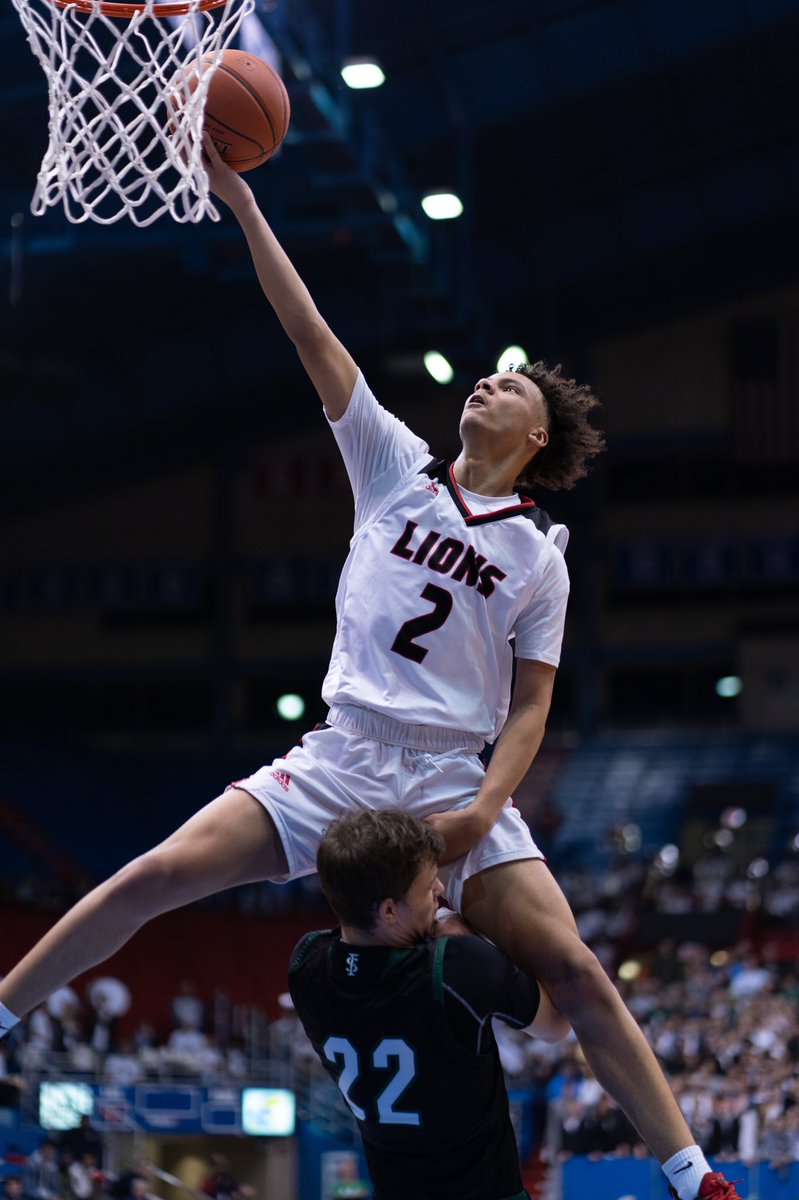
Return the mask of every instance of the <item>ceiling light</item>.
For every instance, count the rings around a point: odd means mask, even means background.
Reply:
[[[640,962],[636,960],[626,960],[619,965],[617,973],[618,978],[626,982],[634,981],[641,973],[642,967]]]
[[[497,361],[496,368],[498,372],[506,372],[513,369],[516,366],[528,362],[529,360],[525,350],[520,345],[510,345],[501,353]]]
[[[287,721],[293,721],[298,720],[305,714],[305,702],[301,696],[297,694],[284,694],[279,697],[276,702],[276,707],[278,715],[283,719]]]
[[[432,350],[425,353],[424,358],[424,364],[426,369],[436,382],[443,384],[449,384],[454,377],[454,372],[453,368],[449,362],[442,354],[437,351]]]
[[[765,877],[769,872],[769,863],[764,857],[756,857],[749,865],[747,869],[747,876],[751,879],[760,879]]]
[[[433,220],[445,220],[459,217],[463,211],[463,205],[459,197],[454,193],[444,190],[438,190],[426,194],[420,203],[427,217]]]
[[[342,66],[341,75],[344,81],[351,89],[360,90],[377,88],[385,82],[385,74],[377,61],[370,57],[347,58]]]
[[[740,677],[733,675],[729,675],[718,679],[715,685],[716,694],[720,697],[725,698],[733,698],[737,696],[741,693],[743,687],[743,683]]]
[[[680,856],[677,846],[673,844],[667,844],[662,847],[655,857],[654,862],[655,867],[662,873],[669,874],[673,873],[677,868]]]

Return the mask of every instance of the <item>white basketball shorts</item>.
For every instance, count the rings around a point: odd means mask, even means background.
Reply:
[[[315,872],[317,847],[328,825],[339,815],[360,809],[383,810],[400,808],[420,818],[439,812],[466,807],[473,801],[485,774],[478,752],[480,745],[471,735],[396,722],[373,712],[347,705],[332,709],[327,724],[304,736],[301,744],[252,775],[231,785],[246,791],[263,805],[275,824],[287,858],[288,873],[273,881],[282,883]],[[463,884],[471,876],[506,861],[543,857],[517,809],[509,798],[490,832],[479,841],[466,856],[440,870],[450,906],[460,910]]]

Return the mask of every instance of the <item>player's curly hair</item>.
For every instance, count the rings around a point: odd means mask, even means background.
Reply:
[[[589,387],[563,376],[561,364],[551,369],[543,360],[530,364],[524,363],[511,368],[536,384],[543,395],[548,419],[549,443],[531,459],[517,478],[516,487],[526,491],[535,483],[552,490],[572,488],[578,480],[588,473],[590,460],[602,452],[606,445],[603,433],[590,422],[588,415],[602,404]]]

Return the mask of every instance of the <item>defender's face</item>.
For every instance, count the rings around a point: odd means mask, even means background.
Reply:
[[[523,442],[532,431],[546,429],[546,407],[541,391],[535,383],[520,373],[509,371],[485,377],[479,380],[465,404],[460,424],[461,438],[479,437],[484,432],[503,436]],[[531,445],[531,451],[539,447]]]
[[[398,922],[398,931],[408,944],[415,944],[424,940],[435,932],[436,924],[436,915],[444,889],[438,877],[438,865],[432,861],[423,865],[403,898],[395,903]]]

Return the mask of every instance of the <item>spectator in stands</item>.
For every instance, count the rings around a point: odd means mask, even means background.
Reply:
[[[219,1048],[214,1035],[208,1034],[205,1038],[205,1044],[197,1057],[200,1077],[203,1083],[210,1084],[220,1082],[226,1078],[227,1073],[225,1056]]]
[[[290,994],[286,992],[279,996],[278,1001],[282,1015],[272,1023],[269,1029],[270,1054],[279,1061],[289,1064],[292,1068],[301,1070],[310,1066],[316,1072],[316,1056],[294,1007]]]
[[[81,1118],[79,1125],[61,1135],[60,1146],[68,1151],[75,1162],[82,1163],[87,1154],[93,1156],[96,1166],[101,1167],[104,1159],[104,1146],[101,1134],[92,1126],[90,1117],[84,1114]]]
[[[207,1048],[207,1037],[198,1027],[191,1023],[183,1023],[170,1034],[163,1056],[165,1063],[174,1070],[189,1074],[201,1074],[203,1056]]]
[[[132,1086],[142,1081],[146,1075],[141,1062],[135,1051],[132,1039],[128,1038],[122,1038],[117,1051],[109,1054],[105,1059],[104,1068],[104,1077],[107,1082],[116,1084],[120,1086]]]
[[[132,1181],[130,1196],[130,1200],[159,1200],[158,1196],[151,1190],[151,1181],[145,1178],[137,1177]]]
[[[683,967],[678,955],[676,941],[672,938],[667,938],[659,941],[656,954],[651,964],[652,977],[662,984],[668,984],[682,981],[684,973]]]
[[[772,1168],[787,1178],[787,1170],[792,1162],[799,1160],[799,1137],[797,1133],[797,1119],[794,1113],[784,1113],[774,1120],[768,1123],[762,1134],[759,1150],[759,1157],[767,1161]]]
[[[564,1089],[557,1103],[558,1118],[554,1130],[554,1136],[550,1150],[551,1156],[556,1153],[561,1161],[574,1155],[583,1155],[586,1151],[585,1134],[583,1123],[586,1108],[578,1096],[575,1084],[569,1084]]]
[[[156,1047],[156,1035],[153,1026],[147,1022],[141,1021],[134,1032],[132,1040],[134,1048],[137,1054]]]
[[[216,1153],[211,1155],[211,1172],[202,1182],[201,1191],[212,1200],[234,1200],[239,1186],[237,1181],[230,1171],[228,1158],[224,1154]]]
[[[25,1067],[34,1067],[45,1062],[49,1054],[56,1046],[58,1039],[57,1025],[45,1006],[41,1005],[32,1011],[27,1020],[24,1062]]]
[[[23,1187],[21,1177],[14,1175],[10,1175],[3,1180],[2,1193],[2,1200],[23,1200]]]
[[[226,1072],[231,1079],[242,1080],[246,1078],[248,1071],[248,1063],[245,1043],[241,1037],[233,1037],[226,1048],[225,1059]]]
[[[184,980],[180,983],[178,992],[173,998],[171,1004],[171,1013],[173,1021],[176,1027],[189,1027],[200,1030],[204,1027],[205,1007],[197,992],[195,984],[189,980]]]
[[[778,864],[769,883],[764,900],[764,907],[771,917],[781,922],[795,918],[799,910],[799,861],[794,859]]]
[[[18,1043],[16,1038],[12,1043],[9,1039],[0,1043],[0,1108],[14,1108],[18,1106],[22,1081],[16,1050]]]
[[[331,1200],[368,1200],[372,1193],[372,1189],[369,1181],[361,1177],[360,1167],[356,1154],[340,1154],[335,1166],[335,1176],[327,1191],[327,1197]]]
[[[102,1191],[103,1177],[96,1155],[90,1151],[85,1151],[78,1157],[71,1157],[66,1170],[66,1175],[69,1194],[75,1200],[96,1200]]]
[[[773,973],[750,949],[742,955],[733,965],[731,972],[730,993],[736,999],[753,996],[770,987],[773,981]]]
[[[119,1175],[110,1186],[108,1190],[112,1200],[141,1200],[152,1195],[152,1190],[154,1179],[154,1165],[150,1160],[142,1158],[136,1161],[133,1167]]]
[[[133,1049],[146,1075],[152,1075],[157,1074],[161,1066],[161,1055],[154,1028],[146,1022],[141,1022],[134,1032],[132,1039]]]
[[[598,1099],[595,1105],[588,1107],[582,1118],[581,1125],[584,1153],[590,1157],[598,1158],[610,1155],[618,1157],[629,1157],[635,1148],[641,1145],[639,1137],[629,1121],[609,1095],[603,1093]]]
[[[118,1025],[118,1018],[111,1009],[108,998],[101,992],[97,992],[93,998],[92,1012],[88,1034],[88,1043],[97,1055],[103,1056],[113,1050],[116,1044]]]
[[[62,1195],[62,1178],[55,1144],[47,1139],[29,1155],[24,1169],[22,1181],[25,1200],[59,1200]]]
[[[740,1130],[740,1120],[734,1110],[734,1102],[730,1096],[720,1095],[715,1100],[710,1132],[707,1142],[703,1147],[708,1155],[720,1158],[733,1159],[738,1157]]]

